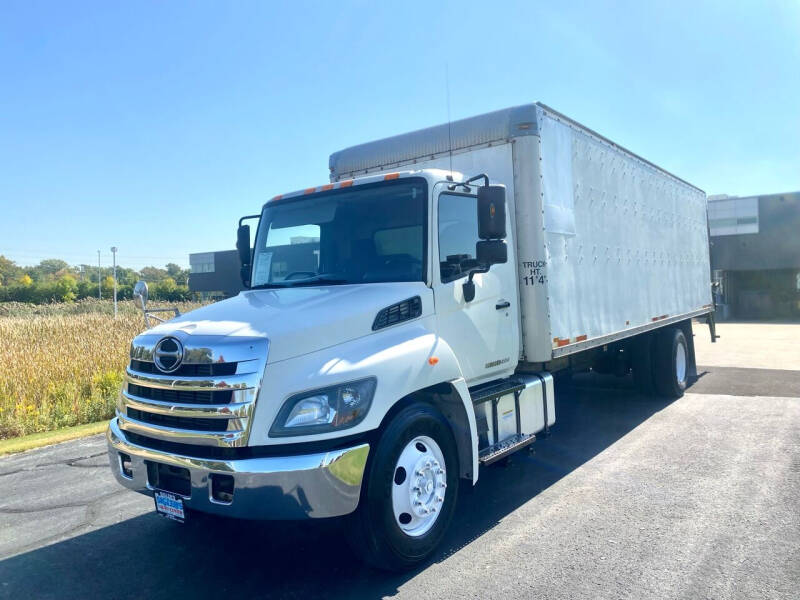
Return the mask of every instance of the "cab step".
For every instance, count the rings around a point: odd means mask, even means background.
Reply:
[[[479,454],[479,460],[482,465],[489,465],[496,461],[533,443],[536,439],[536,434],[516,434],[498,443],[481,450]]]
[[[513,394],[522,390],[525,388],[524,383],[514,378],[509,378],[490,384],[469,389],[472,401],[476,405],[485,402],[499,399],[499,398],[508,394]]]

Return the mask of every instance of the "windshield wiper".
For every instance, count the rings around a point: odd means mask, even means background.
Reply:
[[[268,283],[256,285],[249,288],[250,290],[265,289],[277,289],[282,288],[291,287],[291,285],[287,285],[280,282],[273,283]]]
[[[326,274],[321,274],[306,279],[288,280],[277,282],[272,282],[253,286],[249,289],[253,290],[258,289],[280,289],[298,287],[320,285],[340,285],[352,283],[348,280],[334,277]]]
[[[349,280],[332,277],[325,274],[321,274],[311,278],[299,280],[294,280],[286,287],[291,287],[312,286],[320,284],[331,285],[341,285],[351,283]]]

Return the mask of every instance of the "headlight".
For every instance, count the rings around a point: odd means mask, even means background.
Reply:
[[[364,419],[369,409],[376,387],[376,378],[369,378],[298,394],[289,398],[281,408],[270,430],[271,437],[303,435],[345,429],[355,426]]]

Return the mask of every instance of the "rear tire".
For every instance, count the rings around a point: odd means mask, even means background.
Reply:
[[[661,396],[674,399],[682,397],[687,386],[689,357],[688,345],[683,330],[676,328],[668,328],[658,332],[654,340],[654,379],[657,393]]]
[[[368,564],[381,569],[398,571],[413,568],[431,555],[442,540],[453,515],[458,491],[459,471],[456,445],[448,422],[432,405],[417,402],[401,410],[384,430],[368,462],[364,476],[358,509],[346,518],[346,535],[356,554]]]

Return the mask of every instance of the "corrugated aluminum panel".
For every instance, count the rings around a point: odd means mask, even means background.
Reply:
[[[541,312],[541,299],[534,289],[541,286],[547,298],[550,330],[548,340],[555,355],[581,349],[603,338],[710,308],[711,296],[705,193],[583,129],[545,113],[540,120],[541,158],[541,192],[544,230],[532,229],[530,235],[543,238],[540,254],[519,257],[520,261],[542,265],[539,277],[524,278],[521,287],[524,316],[534,307]],[[539,325],[526,318],[525,342],[543,335]],[[536,346],[541,349],[545,340],[538,340]],[[519,235],[526,235],[522,227],[518,225]],[[537,163],[528,167],[536,171]]]

